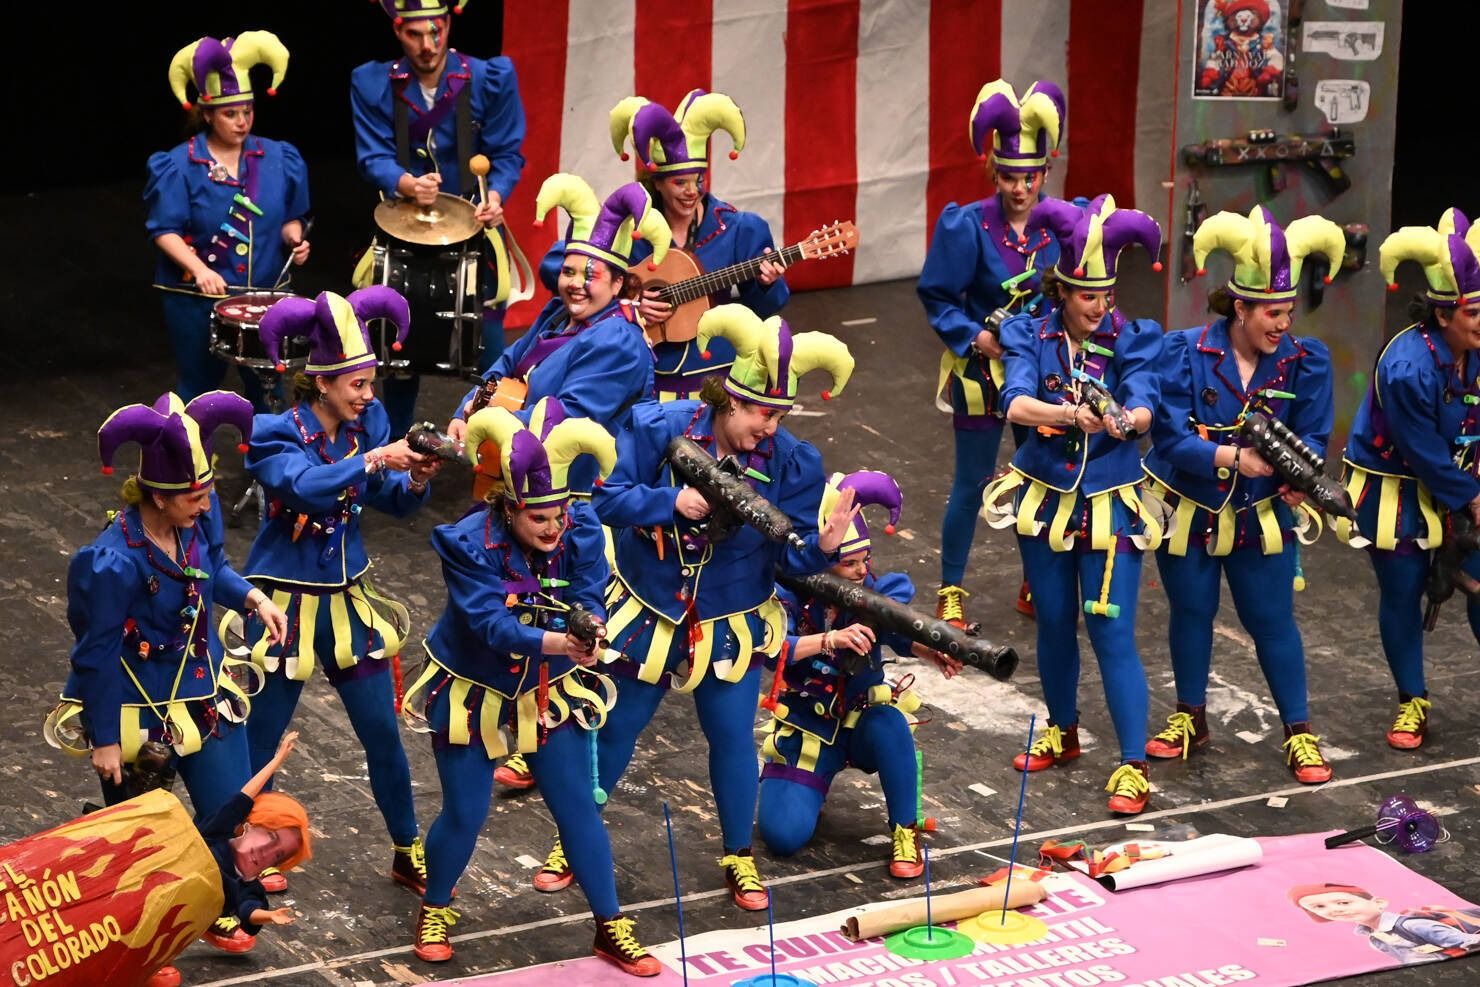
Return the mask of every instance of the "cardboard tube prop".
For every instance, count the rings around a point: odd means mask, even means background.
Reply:
[[[154,791],[0,847],[0,904],[7,916],[0,924],[0,956],[13,983],[60,987],[139,987],[198,938],[221,912],[223,894],[217,865],[182,804],[168,792]]]
[[[886,935],[917,926],[924,926],[926,919],[926,901],[922,898],[883,907],[864,910],[848,915],[840,931],[845,937],[854,942]],[[931,919],[936,924],[972,917],[988,911],[1001,911],[1004,906],[1004,888],[999,884],[934,897],[931,902]],[[1006,904],[1007,908],[1014,909],[1033,905],[1045,899],[1046,893],[1040,883],[1017,881]]]

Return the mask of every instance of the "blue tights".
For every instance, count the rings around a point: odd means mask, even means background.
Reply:
[[[1378,615],[1380,635],[1387,660],[1399,693],[1403,697],[1425,696],[1423,629],[1423,596],[1430,556],[1428,552],[1395,552],[1369,548],[1368,554],[1376,575],[1380,594]],[[1467,605],[1468,620],[1476,640],[1480,643],[1480,604],[1472,600]],[[1480,553],[1475,553],[1466,562],[1463,569],[1473,577],[1480,577]]]
[[[580,884],[595,915],[605,918],[618,914],[619,909],[609,837],[593,797],[586,732],[573,725],[551,731],[537,753],[525,755],[544,801],[554,819],[575,880]],[[454,886],[466,868],[489,812],[496,762],[489,758],[480,741],[467,745],[436,745],[435,754],[443,796],[442,810],[428,831],[426,842],[428,877],[425,903],[436,906],[449,904]]]
[[[837,745],[846,751],[846,764],[868,773],[878,772],[885,796],[888,821],[892,832],[894,826],[910,826],[916,821],[917,771],[914,742],[906,716],[893,706],[872,706],[864,710],[854,727],[843,731]],[[782,777],[763,778],[760,785],[758,828],[770,851],[782,857],[794,854],[812,838],[825,798],[823,789]],[[822,786],[829,786],[837,770],[817,776]]]
[[[943,585],[960,585],[964,577],[966,565],[974,537],[984,489],[994,473],[1003,432],[1001,421],[994,418],[991,427],[979,430],[955,429],[955,472],[943,519],[941,545],[941,579]]]
[[[1046,539],[1019,537],[1019,544],[1037,613],[1037,658],[1040,676],[1051,721],[1063,728],[1078,722],[1077,692],[1080,670],[1077,630],[1082,599],[1099,599],[1107,551],[1053,551]],[[1120,605],[1118,618],[1084,614],[1085,624],[1098,661],[1110,714],[1120,747],[1121,761],[1145,760],[1148,687],[1135,640],[1135,620],[1141,568],[1140,552],[1122,552],[1115,555],[1109,600]]]
[[[759,785],[754,728],[761,673],[760,663],[754,661],[741,681],[727,684],[709,673],[692,693],[699,722],[707,742],[710,781],[720,822],[726,854],[750,846]],[[652,718],[668,689],[660,686],[625,677],[619,681],[619,699],[599,733],[598,768],[602,788],[615,795],[617,785],[633,755],[637,739]]]
[[[1174,556],[1164,549],[1157,551],[1158,569],[1170,604],[1169,643],[1179,702],[1194,706],[1204,705],[1212,657],[1213,623],[1219,607],[1220,572],[1226,576],[1240,622],[1253,639],[1257,657],[1284,724],[1306,723],[1309,719],[1303,643],[1293,615],[1293,585],[1296,550],[1288,544],[1283,552],[1266,556],[1258,546],[1237,550],[1226,556],[1214,557],[1194,546],[1183,556]]]
[[[409,766],[400,735],[394,705],[393,688],[388,661],[377,661],[378,669],[367,675],[334,683],[350,722],[364,751],[372,791],[394,845],[409,846],[418,834]],[[247,731],[250,744],[252,772],[258,771],[271,759],[292,720],[304,683],[290,679],[280,670],[268,675],[262,691],[253,698]]]

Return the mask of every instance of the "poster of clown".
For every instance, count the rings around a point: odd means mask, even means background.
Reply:
[[[1201,99],[1277,100],[1283,97],[1288,54],[1287,5],[1279,0],[1203,0],[1198,13],[1193,79],[1193,98]]]

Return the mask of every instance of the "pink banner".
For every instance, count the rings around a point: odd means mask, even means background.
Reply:
[[[931,963],[894,956],[879,939],[850,944],[838,931],[846,912],[779,924],[775,928],[776,969],[820,984],[861,987],[1199,987],[1297,985],[1412,963],[1440,961],[1480,948],[1480,910],[1378,850],[1361,844],[1326,851],[1321,834],[1261,839],[1261,863],[1229,872],[1111,894],[1081,874],[1052,874],[1044,880],[1050,896],[1030,912],[1046,922],[1050,934],[1033,944],[1006,947],[981,945],[968,957]],[[764,928],[721,930],[691,937],[686,944],[688,984],[716,987],[769,972],[771,958]],[[626,983],[624,976],[598,958],[588,958],[457,981],[480,987],[548,987],[553,978],[564,987]],[[653,949],[668,968],[651,985],[683,984],[677,942]],[[802,897],[795,888],[778,887],[777,905]]]

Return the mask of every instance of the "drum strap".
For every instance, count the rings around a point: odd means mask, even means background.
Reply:
[[[409,109],[403,94],[408,81],[403,80],[398,84],[393,84],[393,124],[395,135],[397,161],[405,171],[409,172],[411,159],[409,125]]]
[[[471,110],[471,85],[463,85],[456,95],[455,118],[455,128],[458,168],[461,184],[458,194],[465,198],[469,197],[476,188],[476,179],[468,165],[473,150]]]

